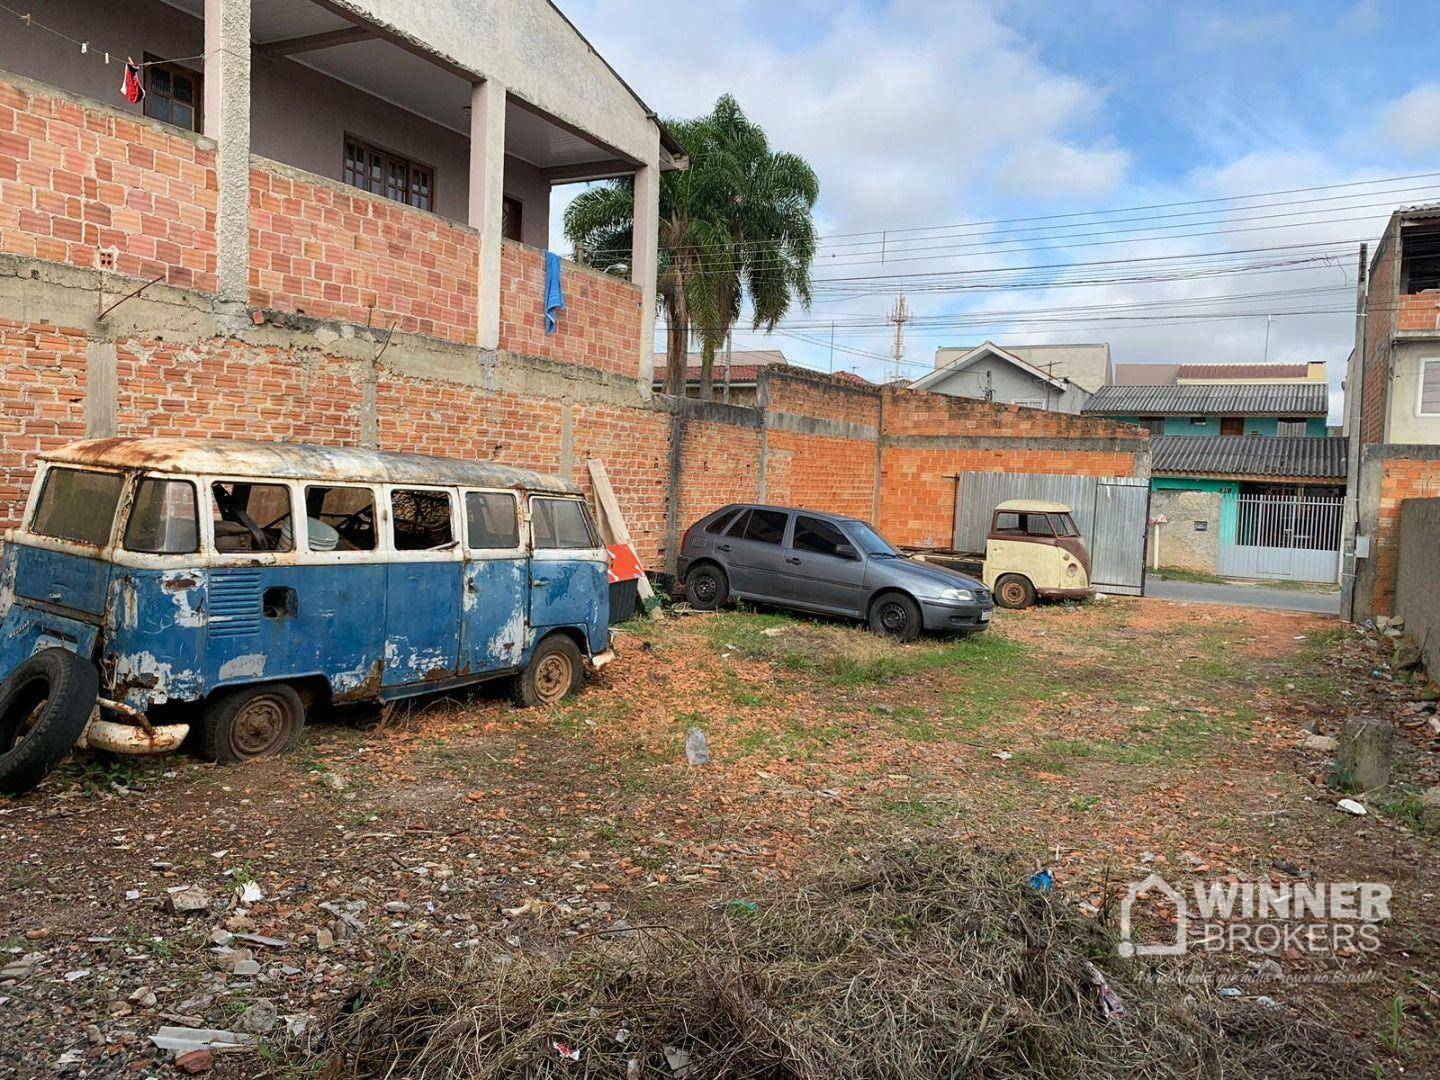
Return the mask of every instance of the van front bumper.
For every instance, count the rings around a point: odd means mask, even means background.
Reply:
[[[924,629],[932,631],[951,630],[976,630],[988,627],[994,608],[993,603],[944,601],[928,599],[921,599],[922,620]]]
[[[94,719],[89,724],[81,736],[80,745],[117,754],[130,755],[145,755],[171,752],[179,748],[189,733],[190,724],[172,724],[144,727],[137,724]]]

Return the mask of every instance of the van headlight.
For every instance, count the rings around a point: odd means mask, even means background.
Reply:
[[[949,588],[941,591],[940,598],[944,600],[957,601],[972,601],[974,598],[972,592],[968,590],[959,588]]]

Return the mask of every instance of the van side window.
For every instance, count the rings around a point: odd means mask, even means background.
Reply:
[[[294,542],[289,489],[283,485],[229,481],[213,483],[215,549],[222,553],[286,552],[294,550]]]
[[[467,492],[465,496],[467,525],[467,543],[471,549],[509,549],[519,546],[519,532],[516,500],[513,495],[493,492]]]
[[[190,481],[146,478],[138,484],[125,532],[124,547],[130,551],[159,554],[188,554],[199,550],[199,536],[196,489]]]
[[[375,504],[371,489],[357,487],[308,486],[305,490],[308,542],[311,551],[372,551],[377,547]]]
[[[43,487],[30,526],[30,533],[98,546],[108,543],[124,478],[118,473],[92,472],[74,469],[52,468],[46,474]]]
[[[1026,516],[1026,533],[1031,536],[1040,536],[1049,537],[1055,535],[1049,515],[1041,513],[1030,513]]]
[[[995,516],[994,532],[1022,534],[1019,514],[1015,512],[1000,512]]]
[[[535,549],[591,549],[602,546],[583,502],[573,499],[536,498],[532,500],[532,528]]]
[[[785,512],[752,508],[749,512],[748,517],[737,523],[738,530],[733,526],[729,534],[738,538],[755,542],[778,545],[783,539],[789,515]]]
[[[849,541],[839,529],[828,522],[804,515],[797,515],[792,546],[796,549],[839,558],[838,549],[843,545],[849,545]]]
[[[454,540],[452,521],[451,500],[448,492],[421,490],[394,490],[391,495],[395,546],[396,550],[430,550],[448,547]]]

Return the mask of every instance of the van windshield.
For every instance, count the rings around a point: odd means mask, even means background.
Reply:
[[[895,556],[899,554],[888,541],[865,522],[846,522],[848,532],[858,550],[865,555],[886,555]]]
[[[47,472],[30,527],[33,534],[98,546],[106,545],[109,539],[124,478],[118,473],[96,472],[64,468],[52,468]]]

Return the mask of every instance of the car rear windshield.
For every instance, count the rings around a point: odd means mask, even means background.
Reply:
[[[103,547],[108,542],[124,479],[119,473],[95,472],[53,467],[47,473],[29,530],[34,534]]]

